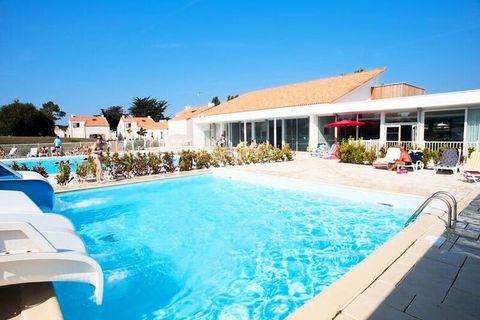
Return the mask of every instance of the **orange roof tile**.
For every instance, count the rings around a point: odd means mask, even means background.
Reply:
[[[109,127],[109,124],[105,117],[100,117],[82,116],[72,116],[70,117],[71,121],[83,121],[85,122],[85,126],[105,126]]]
[[[146,129],[146,130],[151,129],[149,130],[158,129],[168,129],[168,122],[165,120],[160,120],[159,122],[155,122],[152,118],[148,117],[126,117],[122,120],[127,123],[133,122],[136,123],[138,127],[142,127]]]
[[[204,112],[214,107],[210,106],[206,105],[208,106],[194,107],[188,107],[176,114],[171,120],[188,120],[194,117],[196,117],[200,115]]]
[[[249,92],[238,97],[203,112],[202,115],[207,116],[220,114],[242,112],[294,106],[327,103],[331,103],[335,101],[384,72],[387,68],[380,68],[378,69],[348,74],[327,78],[305,82],[286,85],[272,88]]]

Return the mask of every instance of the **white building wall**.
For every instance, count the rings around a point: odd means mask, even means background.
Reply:
[[[83,121],[69,121],[69,133],[70,137],[75,138],[85,138],[85,122]],[[79,123],[79,127],[76,128],[72,125],[75,123]]]
[[[85,129],[85,134],[84,138],[89,138],[91,134],[92,135],[98,134],[102,135],[105,139],[110,139],[110,131],[108,126],[86,126]]]
[[[337,100],[336,103],[347,102],[360,101],[371,100],[371,90],[372,86],[375,86],[380,84],[379,78],[378,77],[366,83],[349,93]]]

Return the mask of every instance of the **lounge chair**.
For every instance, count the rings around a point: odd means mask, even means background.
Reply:
[[[72,281],[88,283],[95,287],[96,302],[100,305],[102,303],[104,282],[102,270],[98,263],[87,255],[83,242],[75,233],[71,232],[44,230],[24,221],[18,222],[0,222],[0,268],[2,275],[0,279],[0,286],[26,283],[60,281]]]
[[[463,176],[465,177],[467,181],[474,182],[478,184],[480,184],[480,152],[474,151],[467,160],[466,164],[460,168],[461,171]]]
[[[17,149],[18,148],[14,147],[13,148],[12,147],[6,157],[7,158],[13,158],[15,155],[16,157]]]
[[[409,152],[410,158],[411,156],[412,162],[401,165],[403,164],[398,164],[397,167],[397,172],[403,169],[412,168],[413,172],[418,170],[423,169],[424,166],[422,160],[423,156],[423,152],[420,150],[412,150]]]
[[[384,158],[380,158],[373,162],[372,165],[376,168],[383,168],[387,169],[390,165],[395,163],[396,160],[400,159],[401,155],[401,153],[400,148],[393,147],[389,148],[388,148],[387,152]]]
[[[38,149],[36,148],[30,148],[30,150],[28,154],[27,153],[27,157],[38,157]]]
[[[328,151],[328,147],[327,144],[323,143],[319,143],[317,146],[317,148],[312,152],[311,153],[312,156],[321,157],[325,155]]]
[[[330,148],[330,149],[323,157],[323,159],[331,160],[338,159],[336,155],[337,149],[337,144],[333,144]]]
[[[448,170],[453,172],[454,174],[458,173],[459,169],[460,161],[460,157],[461,151],[457,149],[451,148],[444,151],[441,159],[437,166],[433,167],[436,174],[439,170],[443,170],[444,171]]]

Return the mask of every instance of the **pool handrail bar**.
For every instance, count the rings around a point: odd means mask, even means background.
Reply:
[[[446,205],[447,209],[448,218],[446,226],[448,228],[452,228],[452,213],[453,215],[453,221],[457,221],[457,202],[455,198],[449,193],[445,191],[438,191],[433,194],[423,202],[406,222],[404,226],[406,227],[416,220],[417,218],[432,200],[440,200]],[[453,204],[453,210],[452,206],[448,200],[452,200]]]

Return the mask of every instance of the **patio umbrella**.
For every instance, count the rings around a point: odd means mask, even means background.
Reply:
[[[352,127],[361,126],[365,125],[365,122],[356,121],[352,120],[343,120],[339,121],[327,124],[324,126],[329,128],[336,127]]]

